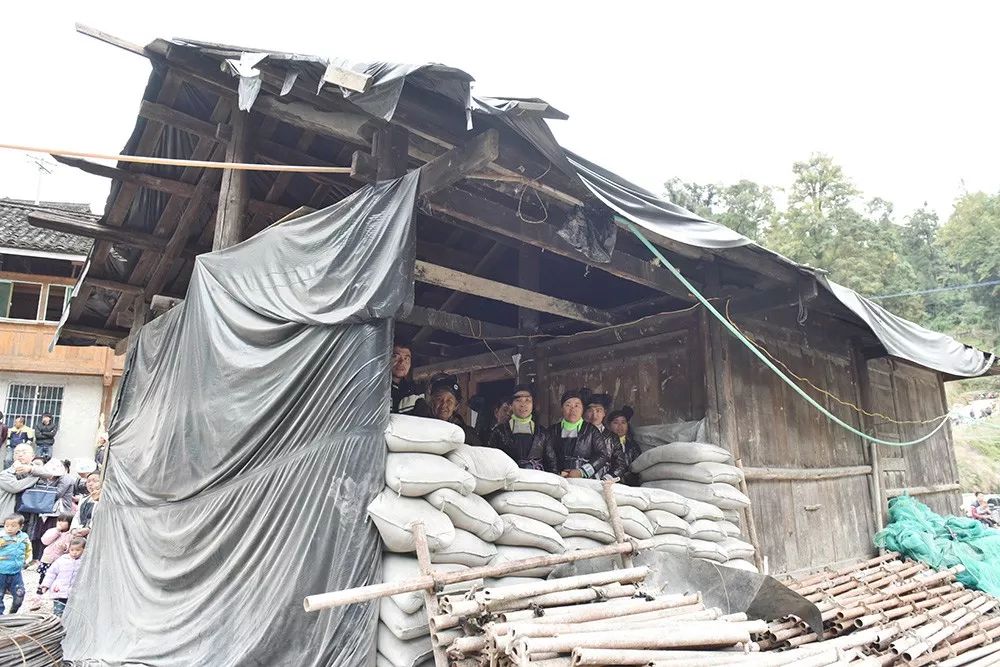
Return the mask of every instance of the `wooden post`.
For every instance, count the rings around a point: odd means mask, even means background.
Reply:
[[[518,286],[536,292],[540,290],[540,276],[541,250],[535,246],[524,244],[518,250]],[[518,383],[528,383],[532,377],[537,376],[536,357],[536,346],[532,340],[520,341],[518,348],[521,358],[517,379]],[[540,312],[519,306],[518,313],[518,327],[522,332],[536,333],[540,326]]]
[[[430,560],[430,553],[423,522],[418,522],[413,525],[412,529],[420,571],[421,575],[432,575],[432,568]],[[424,590],[424,601],[428,622],[439,614],[438,602],[435,590],[433,586]],[[444,646],[434,645],[433,652],[436,667],[448,667],[448,660]],[[429,626],[432,635],[435,629]]]
[[[863,441],[863,445],[867,445],[868,456],[871,467],[870,488],[872,512],[877,533],[884,528],[882,483],[878,447],[876,443],[869,441]],[[872,412],[873,400],[867,361],[861,351],[860,342],[856,339],[851,339],[850,351],[857,385],[857,397],[859,405],[864,411]],[[862,430],[869,435],[875,435],[875,427],[873,418],[863,412],[859,413]]]
[[[392,124],[373,134],[372,153],[376,163],[376,177],[378,181],[398,178],[404,175],[407,170],[409,135],[404,128]]]
[[[146,323],[148,319],[149,309],[143,295],[141,294],[134,297],[133,302],[133,318],[128,337],[128,354],[135,347],[141,327]]]
[[[246,171],[228,169],[224,171],[220,188],[212,250],[221,250],[232,246],[243,240],[244,228],[249,191]],[[226,151],[226,162],[246,162],[249,154],[249,114],[235,109],[231,118],[232,136]]]

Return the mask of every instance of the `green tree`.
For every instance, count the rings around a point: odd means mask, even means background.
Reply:
[[[665,192],[668,199],[700,216],[720,223],[756,241],[760,239],[763,232],[776,215],[776,207],[773,195],[773,189],[748,180],[742,180],[732,185],[686,182],[675,177],[665,184]]]

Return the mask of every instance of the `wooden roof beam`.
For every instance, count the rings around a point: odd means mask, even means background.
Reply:
[[[98,223],[71,218],[44,212],[29,212],[28,221],[33,226],[54,231],[76,235],[112,243],[118,243],[137,248],[162,252],[166,249],[168,240],[148,233],[133,231]],[[182,251],[181,256],[190,257],[209,251],[209,248],[189,247]]]
[[[603,325],[611,324],[613,319],[606,311],[520,288],[418,260],[415,269],[415,280],[518,306],[594,324]]]
[[[427,327],[460,335],[468,338],[483,339],[500,339],[521,336],[522,332],[515,328],[471,318],[466,316],[418,306],[414,306],[410,314],[404,317],[398,318],[399,321],[416,326]]]
[[[75,334],[82,337],[89,337],[101,341],[111,342],[113,343],[128,337],[130,331],[123,329],[105,329],[86,326],[77,324],[67,323],[61,328],[62,335],[71,335]]]

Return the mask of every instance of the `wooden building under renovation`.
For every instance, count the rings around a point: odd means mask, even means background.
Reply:
[[[466,395],[500,395],[517,380],[536,382],[542,419],[555,420],[562,390],[583,386],[612,394],[616,405],[634,405],[637,425],[705,419],[707,438],[730,449],[746,471],[752,503],[751,536],[775,573],[861,557],[873,553],[872,536],[884,520],[886,499],[907,490],[942,512],[958,510],[958,474],[948,426],[915,447],[874,446],[829,421],[799,397],[735,338],[626,230],[632,219],[693,285],[793,373],[815,384],[803,388],[846,423],[887,440],[909,440],[927,433],[947,411],[943,382],[992,371],[992,357],[927,331],[924,341],[937,352],[902,347],[887,331],[912,326],[826,281],[822,273],[796,264],[623,181],[559,147],[544,122],[567,117],[540,99],[477,100],[469,95],[469,75],[444,66],[406,67],[381,63],[356,68],[315,58],[199,42],[158,40],[143,48],[86,28],[82,31],[151,60],[152,72],[124,153],[141,156],[348,168],[342,173],[244,171],[125,163],[110,167],[77,159],[60,160],[113,182],[105,214],[97,223],[38,213],[32,224],[96,239],[88,267],[64,316],[61,344],[124,346],[155,310],[183,297],[196,254],[227,247],[289,216],[331,205],[372,181],[422,169],[419,210],[416,214],[415,307],[396,323],[398,336],[413,340],[418,379],[440,370],[458,374]]]

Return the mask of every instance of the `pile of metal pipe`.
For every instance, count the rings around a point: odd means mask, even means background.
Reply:
[[[822,614],[823,628],[821,633],[814,632],[800,619],[792,617],[772,621],[765,632],[753,636],[759,647],[767,655],[777,655],[810,647],[855,651],[856,659],[883,666],[906,665],[917,667],[928,665],[1000,664],[1000,644],[992,644],[1000,635],[1000,601],[984,593],[967,589],[954,578],[962,570],[961,565],[939,572],[890,552],[862,563],[784,582],[791,588],[816,604]]]

